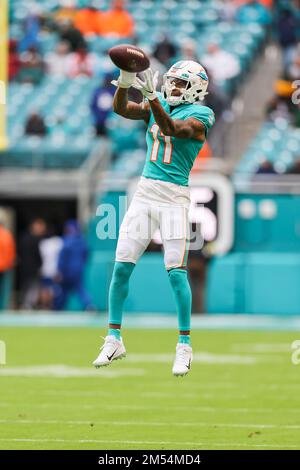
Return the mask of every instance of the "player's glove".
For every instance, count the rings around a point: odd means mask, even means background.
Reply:
[[[128,72],[120,69],[120,75],[118,79],[111,82],[114,85],[121,88],[129,88],[132,86],[136,79],[136,73]]]
[[[153,72],[150,68],[143,72],[143,79],[136,77],[136,78],[132,86],[137,89],[140,90],[144,97],[151,101],[155,99],[157,97],[156,90],[158,81],[158,77],[159,73],[158,71],[153,74]]]

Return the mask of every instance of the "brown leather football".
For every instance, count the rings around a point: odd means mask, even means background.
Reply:
[[[143,50],[135,46],[128,44],[120,44],[109,49],[108,53],[113,63],[119,68],[125,71],[130,72],[141,72],[145,70],[150,67],[150,62],[148,57]]]

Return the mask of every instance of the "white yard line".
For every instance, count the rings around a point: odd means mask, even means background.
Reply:
[[[35,424],[42,425],[40,424],[71,425],[101,425],[124,426],[140,426],[167,427],[171,426],[196,427],[203,427],[242,428],[269,429],[300,429],[300,424],[268,424],[246,423],[214,423],[192,422],[160,422],[120,421],[115,421],[111,420],[107,421],[81,420],[30,420],[22,419],[18,420],[8,419],[0,419],[0,424],[28,424],[30,425]]]
[[[161,441],[129,440],[109,440],[87,439],[75,440],[77,439],[44,439],[22,438],[12,438],[10,439],[0,438],[0,442],[9,442],[52,443],[67,443],[72,444],[85,443],[108,444],[118,444],[149,445],[176,445],[180,446],[207,447],[250,447],[277,448],[281,449],[288,448],[300,449],[300,444],[287,444],[283,445],[271,444],[255,444],[227,442],[221,443],[200,442],[178,441],[180,442],[172,441]]]
[[[233,344],[230,349],[235,352],[246,352],[251,354],[254,353],[287,353],[291,352],[291,343],[254,343],[256,344],[250,343],[242,343],[238,344]]]
[[[222,413],[227,412],[232,413],[236,412],[237,413],[275,413],[280,411],[284,413],[289,412],[294,414],[296,413],[300,413],[300,408],[291,408],[287,409],[283,408],[280,409],[276,408],[268,408],[226,407],[204,407],[192,405],[184,406],[170,405],[166,405],[165,409],[166,413],[170,410],[179,411],[188,411],[193,412],[197,411],[202,412]],[[157,405],[147,405],[149,404],[137,405],[103,404],[104,403],[92,404],[88,404],[80,403],[80,409],[94,410],[97,405],[97,409],[120,410],[157,410]],[[18,408],[23,407],[46,409],[56,407],[69,408],[73,408],[77,405],[73,403],[39,403],[27,404],[23,402],[20,404],[15,402],[11,403],[7,402],[0,402],[0,408]]]
[[[102,368],[98,370],[91,366],[89,367],[79,367],[62,364],[55,364],[51,365],[31,365],[23,366],[5,367],[0,369],[0,376],[9,377],[54,377],[58,378],[75,377],[91,377],[112,378],[124,376],[140,376],[145,374],[144,369],[138,368],[130,368],[126,367],[122,368]]]

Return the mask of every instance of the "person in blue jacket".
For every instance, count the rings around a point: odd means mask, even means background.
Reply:
[[[86,310],[94,309],[90,296],[84,287],[83,280],[84,270],[88,255],[88,250],[86,242],[81,232],[78,222],[75,220],[70,220],[65,223],[64,230],[63,245],[58,260],[58,272],[57,277],[58,285],[57,294],[54,303],[54,310],[64,310],[68,297],[71,292],[75,292],[80,300],[83,309]]]

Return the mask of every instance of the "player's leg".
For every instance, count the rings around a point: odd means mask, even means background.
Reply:
[[[192,296],[186,268],[188,251],[188,213],[186,208],[182,207],[174,207],[161,210],[161,230],[164,249],[164,261],[168,274],[171,286],[174,294],[178,319],[178,324],[179,336],[176,351],[176,356],[173,368],[173,375],[186,375],[190,370],[192,359],[192,349],[190,343],[190,335],[191,313]]]
[[[110,285],[109,292],[109,317],[108,334],[102,351],[94,363],[96,367],[107,365],[114,360],[125,356],[126,352],[121,337],[121,329],[124,303],[128,294],[129,288],[129,281],[135,265],[149,244],[153,234],[159,223],[155,213],[149,205],[140,202],[134,199],[129,208],[121,225],[116,253],[116,260]]]

